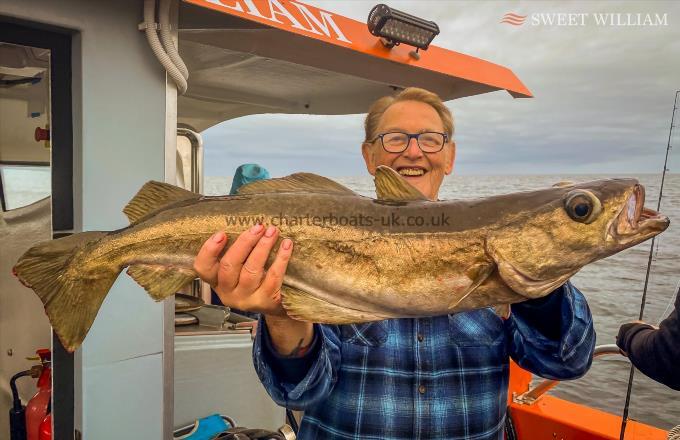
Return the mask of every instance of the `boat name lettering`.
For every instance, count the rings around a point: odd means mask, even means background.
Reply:
[[[280,18],[284,18],[289,22],[291,27],[297,29],[319,35],[324,35],[328,38],[332,38],[343,42],[351,44],[351,42],[344,34],[335,21],[331,13],[312,7],[302,4],[291,1],[284,4],[279,0],[269,0],[258,2],[260,6],[259,9],[254,0],[204,0],[208,3],[280,24],[285,26],[287,24]],[[284,5],[291,5],[295,7],[297,13],[297,17],[290,6],[288,8]],[[301,23],[301,19],[305,21],[306,26]],[[314,12],[318,12],[318,17]]]

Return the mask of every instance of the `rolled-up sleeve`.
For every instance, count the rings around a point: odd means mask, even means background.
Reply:
[[[506,322],[510,336],[510,355],[521,367],[544,378],[563,380],[577,378],[585,374],[591,365],[595,346],[595,333],[592,320],[592,316],[585,298],[571,283],[567,282],[551,294],[552,298],[542,304],[520,303],[512,306],[512,314]],[[555,329],[546,329],[546,322],[554,322]]]
[[[304,410],[327,398],[336,383],[338,370],[340,362],[340,345],[339,332],[336,326],[330,326],[314,324],[314,331],[319,340],[318,350],[314,350],[314,357],[309,364],[308,370],[301,380],[296,383],[289,382],[275,373],[278,371],[287,370],[286,366],[273,366],[272,362],[288,362],[280,357],[268,355],[267,351],[269,349],[265,339],[269,337],[267,333],[266,323],[261,317],[253,347],[253,361],[258,376],[268,393],[276,403],[289,409]]]

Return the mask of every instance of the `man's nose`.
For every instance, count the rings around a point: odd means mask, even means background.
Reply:
[[[404,156],[408,158],[418,158],[423,155],[422,151],[419,146],[416,138],[410,138],[407,145],[406,149],[403,153]]]

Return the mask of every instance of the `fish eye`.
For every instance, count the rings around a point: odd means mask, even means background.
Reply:
[[[602,210],[600,200],[593,194],[589,191],[583,190],[577,190],[568,192],[564,200],[564,207],[566,212],[573,221],[587,224],[592,222],[598,217]]]

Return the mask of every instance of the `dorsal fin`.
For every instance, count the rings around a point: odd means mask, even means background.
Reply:
[[[123,211],[132,224],[146,215],[168,205],[179,201],[193,199],[199,199],[201,195],[166,183],[155,181],[149,181],[144,185],[126,206]]]
[[[311,173],[296,173],[285,177],[255,181],[242,186],[238,189],[238,194],[273,193],[298,192],[306,192],[339,194],[352,195],[356,194],[352,190],[330,179]]]
[[[405,180],[398,172],[387,166],[381,165],[377,167],[375,174],[375,181],[376,193],[379,200],[407,201],[418,200],[428,200],[423,194]]]

